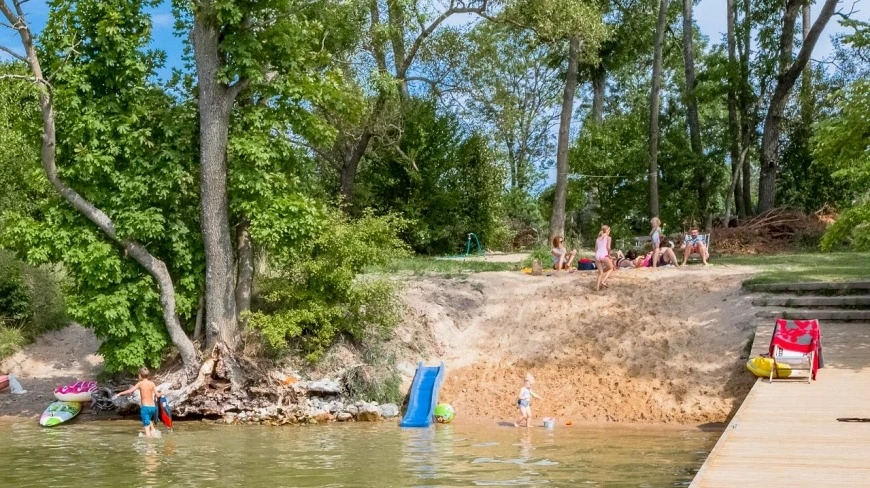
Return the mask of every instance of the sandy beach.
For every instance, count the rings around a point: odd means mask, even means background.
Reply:
[[[612,277],[610,290],[594,291],[594,272],[554,273],[549,276],[532,276],[514,272],[480,273],[457,279],[431,278],[407,283],[405,297],[410,309],[408,318],[396,337],[407,348],[405,370],[412,370],[416,356],[433,363],[444,360],[448,372],[440,399],[451,403],[464,416],[509,420],[516,416],[516,397],[526,371],[537,377],[536,391],[545,398],[533,405],[537,416],[550,416],[577,422],[628,422],[696,424],[725,421],[750,390],[754,378],[745,372],[741,358],[754,330],[750,297],[739,286],[752,273],[752,269],[733,266],[691,267],[684,269],[667,268],[618,271]]]

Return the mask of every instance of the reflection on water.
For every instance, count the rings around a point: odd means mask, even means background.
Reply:
[[[440,425],[429,429],[401,429],[392,423],[292,427],[224,426],[178,422],[174,433],[155,439],[138,438],[135,421],[73,423],[53,429],[41,429],[35,421],[0,423],[0,487],[86,486],[91,487],[137,486],[148,487],[168,486],[373,487],[398,486],[539,486],[650,487],[687,485],[717,439],[719,432],[641,427],[564,427],[551,430],[540,428],[529,429],[475,424]]]

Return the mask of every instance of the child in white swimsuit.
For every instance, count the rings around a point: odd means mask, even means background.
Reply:
[[[534,378],[531,374],[527,374],[525,380],[524,385],[521,389],[518,397],[517,404],[520,411],[520,417],[514,424],[515,427],[525,426],[525,427],[529,428],[532,415],[531,404],[532,398],[542,399],[543,398],[531,390],[531,386],[534,382]]]
[[[615,268],[612,260],[610,257],[610,247],[611,243],[610,232],[610,227],[607,225],[602,225],[599,236],[596,240],[596,260],[598,275],[596,287],[597,292],[601,287],[608,288],[606,283]]]
[[[660,251],[659,250],[661,243],[661,220],[657,217],[653,217],[651,220],[652,229],[650,233],[651,243],[653,251],[652,266],[654,268],[658,266],[659,256]]]

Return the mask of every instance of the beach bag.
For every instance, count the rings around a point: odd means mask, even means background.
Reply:
[[[583,258],[578,261],[578,270],[586,271],[595,270],[596,268],[595,262],[587,258]]]

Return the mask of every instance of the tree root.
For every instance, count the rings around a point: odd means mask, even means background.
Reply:
[[[241,356],[232,355],[225,346],[218,343],[193,375],[181,369],[164,376],[158,388],[167,398],[175,417],[203,417],[219,419],[225,423],[234,423],[278,425],[338,421],[369,421],[398,416],[398,407],[386,405],[383,411],[378,405],[347,399],[345,387],[334,390],[324,390],[314,382],[288,382],[285,375],[265,364],[261,364]],[[344,377],[353,372],[360,375],[360,365],[352,365],[343,370]]]

